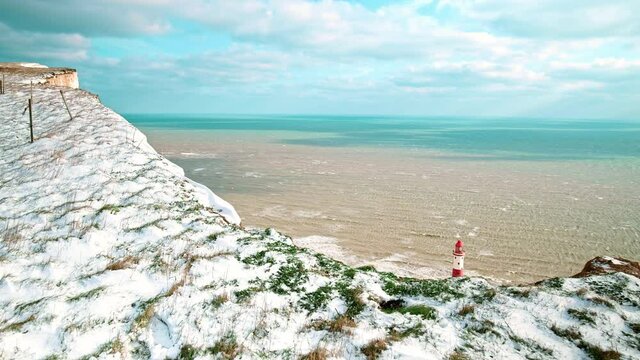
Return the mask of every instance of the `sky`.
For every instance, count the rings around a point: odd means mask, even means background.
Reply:
[[[357,0],[343,1],[321,0],[94,0],[0,0],[0,61],[20,61],[78,68],[81,87],[99,94],[105,104],[122,113],[352,114],[569,118],[640,119],[640,0]]]

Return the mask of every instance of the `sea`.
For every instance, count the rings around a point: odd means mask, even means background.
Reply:
[[[185,170],[186,176],[205,185],[234,205],[247,227],[273,228],[292,237],[297,244],[326,254],[351,265],[367,265],[408,276],[427,278],[450,276],[453,245],[459,238],[465,243],[465,273],[504,283],[528,283],[555,276],[566,276],[579,272],[586,261],[598,255],[616,256],[638,260],[640,253],[640,121],[384,116],[203,115],[128,114],[124,117],[144,132],[155,149]]]

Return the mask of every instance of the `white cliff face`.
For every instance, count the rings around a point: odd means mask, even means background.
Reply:
[[[36,84],[46,84],[51,86],[64,87],[75,89],[79,89],[79,82],[76,70],[67,68],[52,68],[36,63],[0,63],[0,74],[4,74],[10,76],[6,79],[9,85],[14,83],[25,84],[35,83]]]
[[[538,286],[498,287],[480,278],[418,280],[398,277],[368,268],[354,269],[316,253],[293,246],[291,239],[273,230],[246,229],[238,225],[241,219],[232,207],[208,189],[184,177],[184,171],[154,151],[143,134],[84,90],[64,89],[74,119],[70,120],[57,88],[43,82],[34,87],[34,144],[29,143],[28,116],[24,112],[31,80],[46,79],[46,73],[18,72],[10,74],[8,92],[0,98],[0,359],[85,358],[163,359],[168,358],[297,358],[307,355],[323,358],[448,358],[453,355],[471,358],[545,358],[582,359],[595,352],[640,358],[640,279],[620,273],[573,279],[552,279]]]
[[[66,87],[74,89],[79,89],[79,82],[77,72],[73,70],[73,72],[57,74],[55,73],[46,79],[46,84],[54,86]]]

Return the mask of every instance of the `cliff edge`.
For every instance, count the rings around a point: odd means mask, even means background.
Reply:
[[[8,83],[0,105],[0,358],[15,359],[171,359],[271,358],[294,359],[379,359],[586,358],[640,358],[640,280],[613,267],[579,278],[556,278],[525,286],[496,286],[481,278],[419,280],[377,271],[371,267],[353,268],[316,253],[294,246],[290,238],[274,230],[244,229],[234,208],[208,189],[186,178],[182,170],[154,151],[142,133],[117,114],[101,104],[95,95],[78,89],[74,70],[0,65]],[[24,113],[33,80],[33,144],[30,140],[28,115]],[[63,104],[61,89],[68,104],[72,118]]]

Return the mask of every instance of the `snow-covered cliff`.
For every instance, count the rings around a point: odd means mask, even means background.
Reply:
[[[162,358],[302,358],[314,359],[337,358],[452,358],[640,358],[640,280],[614,266],[633,266],[614,259],[602,259],[601,273],[578,278],[552,279],[530,286],[495,286],[480,278],[418,280],[398,277],[369,267],[352,268],[319,254],[294,246],[288,237],[273,230],[245,229],[233,207],[204,187],[184,177],[183,171],[153,150],[142,133],[87,92],[39,81],[33,90],[35,143],[29,143],[28,116],[23,113],[28,100],[30,79],[44,80],[48,71],[4,70],[9,84],[6,95],[0,95],[0,359]],[[63,90],[74,119],[69,119],[59,89]]]

